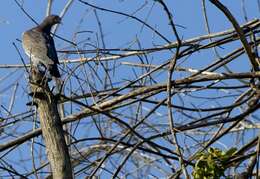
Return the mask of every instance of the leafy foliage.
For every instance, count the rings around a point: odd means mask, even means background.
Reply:
[[[198,159],[196,163],[193,171],[192,174],[194,178],[195,179],[206,179],[213,178],[211,179],[219,178],[223,176],[225,176],[224,173],[227,168],[228,168],[227,163],[230,158],[230,157],[234,156],[234,155],[237,150],[236,148],[232,148],[227,151],[221,151],[220,149],[216,148],[209,148],[207,152],[202,152],[197,155],[197,159]]]

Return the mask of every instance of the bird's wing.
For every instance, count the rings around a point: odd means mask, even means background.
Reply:
[[[35,29],[31,29],[31,30],[24,32],[23,37],[22,44],[23,42],[23,47],[26,53],[32,61],[32,62],[37,65],[39,61],[40,62],[47,66],[53,64],[59,64],[57,54],[54,43],[52,37],[42,32],[38,31]]]
[[[53,38],[50,35],[50,34],[43,33],[44,38],[45,38],[47,50],[47,55],[55,64],[59,64],[57,53],[54,42]]]

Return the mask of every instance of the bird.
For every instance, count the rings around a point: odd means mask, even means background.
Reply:
[[[38,25],[35,27],[28,30],[23,33],[22,38],[22,45],[24,50],[26,54],[30,59],[31,61],[31,65],[36,68],[39,72],[42,72],[42,64],[45,70],[45,74],[48,73],[53,77],[58,79],[61,78],[60,71],[59,73],[58,66],[59,62],[55,45],[53,38],[51,35],[51,29],[53,25],[61,23],[61,18],[57,15],[49,15]]]

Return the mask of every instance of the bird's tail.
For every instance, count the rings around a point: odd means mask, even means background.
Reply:
[[[55,81],[56,85],[56,91],[59,95],[62,91],[62,87],[63,81],[61,80],[61,76],[59,71],[58,68],[57,64],[51,64],[53,65],[49,65],[49,72],[52,77]]]
[[[53,65],[49,65],[49,69],[50,75],[56,78],[60,78],[61,76],[59,71],[58,68],[57,64],[51,64]]]

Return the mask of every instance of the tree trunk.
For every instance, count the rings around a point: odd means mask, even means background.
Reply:
[[[58,111],[57,105],[57,101],[55,97],[50,90],[48,84],[47,80],[40,74],[34,70],[32,70],[32,76],[31,85],[33,101],[37,107],[38,112],[39,114],[40,122],[42,130],[43,137],[46,145],[47,156],[50,163],[53,179],[61,179],[65,178],[68,179],[72,178],[72,171],[70,159],[68,149],[65,140],[63,132],[61,120]]]

